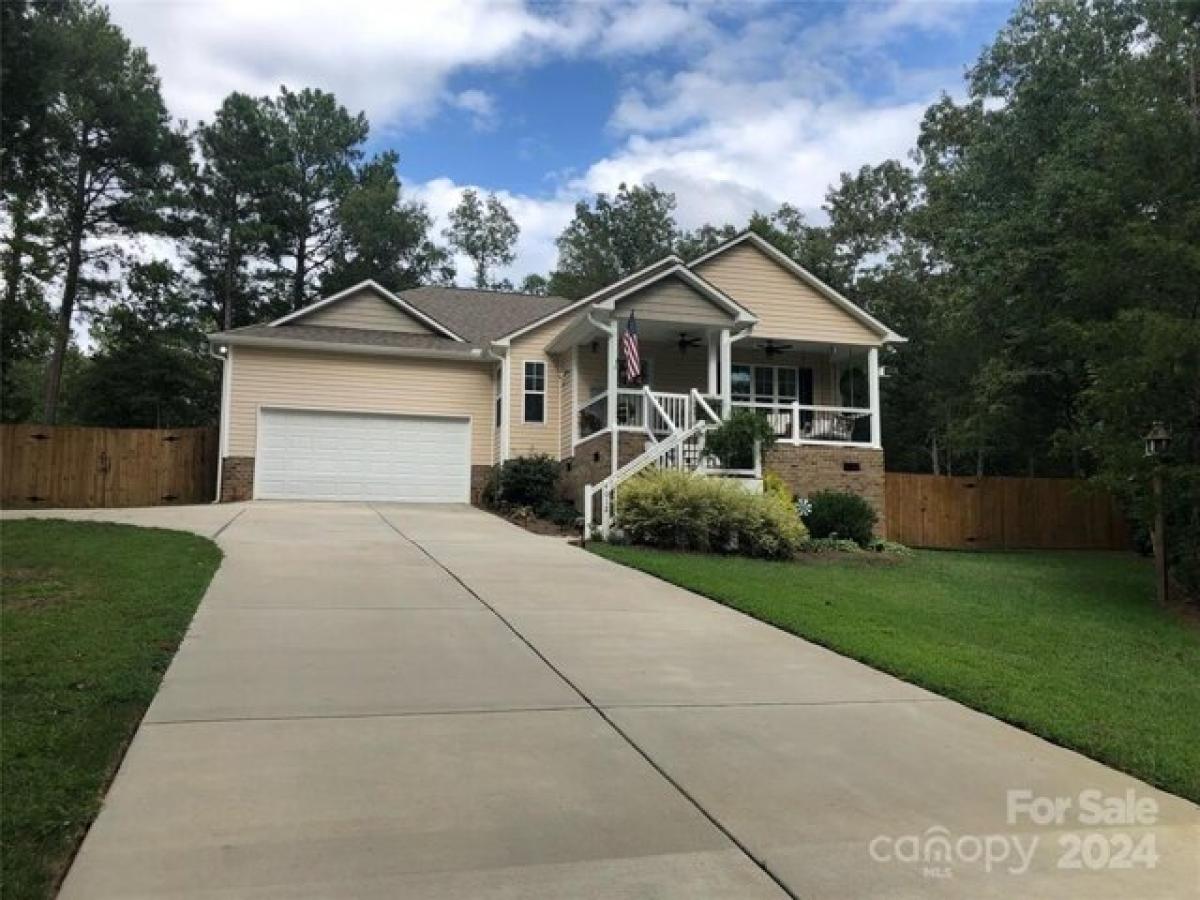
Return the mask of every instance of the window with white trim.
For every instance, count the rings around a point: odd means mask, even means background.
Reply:
[[[797,400],[805,404],[812,404],[812,370],[786,366],[735,364],[731,368],[731,393],[733,401],[769,404],[791,403]]]
[[[526,361],[524,365],[523,398],[523,422],[533,424],[545,423],[546,389],[546,363],[539,361]]]

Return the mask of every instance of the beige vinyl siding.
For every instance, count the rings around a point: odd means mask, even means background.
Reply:
[[[732,317],[679,278],[673,277],[649,286],[620,301],[617,305],[618,315],[628,315],[630,310],[635,310],[638,316],[651,320],[696,325],[728,326],[732,322]]]
[[[562,409],[562,395],[559,384],[564,356],[552,358],[545,349],[571,321],[570,317],[564,316],[514,340],[510,348],[510,441],[509,448],[511,457],[547,454],[558,458],[560,450],[560,420]],[[545,423],[524,423],[524,363],[531,360],[544,362],[546,367]]]
[[[703,393],[707,390],[708,369],[707,358],[708,350],[702,338],[698,346],[689,347],[685,353],[681,353],[676,342],[642,342],[640,351],[643,358],[652,360],[653,375],[650,386],[654,390],[669,393],[688,393],[693,387]]]
[[[471,417],[472,465],[491,465],[493,457],[493,393],[492,368],[482,363],[251,348],[234,348],[230,397],[229,456],[255,456],[258,409],[263,406],[337,410],[365,412],[467,416]]]
[[[578,351],[578,363],[579,377],[576,386],[576,395],[580,406],[607,389],[607,338],[601,334],[594,343],[596,350],[592,350],[593,342],[588,342],[580,345]]]
[[[419,334],[431,334],[436,333],[426,325],[385,299],[368,287],[358,292],[295,320],[296,324],[392,331]]]
[[[809,341],[867,345],[880,345],[881,339],[875,332],[748,242],[744,242],[697,266],[695,271],[754,314],[760,320],[754,327],[754,336],[797,339]]]

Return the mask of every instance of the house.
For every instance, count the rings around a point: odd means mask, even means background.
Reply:
[[[763,462],[800,494],[830,487],[862,493],[883,514],[883,464],[879,402],[879,348],[903,339],[753,233],[744,233],[689,264],[670,256],[577,302],[550,297],[449,287],[425,287],[394,294],[368,281],[266,324],[243,327],[209,336],[225,360],[222,392],[220,499],[227,501],[256,498],[454,502],[477,500],[493,466],[512,457],[546,453],[562,461],[572,499],[637,459],[685,465],[684,443],[733,410],[750,407],[768,417],[779,438]],[[625,378],[622,334],[635,312],[643,373],[635,384]]]

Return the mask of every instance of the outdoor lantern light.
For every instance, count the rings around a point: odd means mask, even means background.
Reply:
[[[1145,446],[1145,457],[1157,457],[1166,453],[1171,441],[1170,433],[1161,421],[1155,421],[1144,438]]]
[[[1164,468],[1161,464],[1154,467],[1152,486],[1154,501],[1153,545],[1156,568],[1156,591],[1160,605],[1165,605],[1169,597],[1168,567],[1166,549],[1166,520],[1163,497],[1163,472]],[[1162,421],[1155,421],[1144,438],[1145,446],[1145,456],[1160,459],[1166,453],[1171,441],[1170,433]]]

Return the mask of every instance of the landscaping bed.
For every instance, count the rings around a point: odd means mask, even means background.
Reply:
[[[725,555],[692,554],[597,543],[588,546],[599,555],[647,572],[1051,740],[1194,801],[1200,801],[1200,631],[1195,620],[1155,606],[1151,564],[1131,554],[1071,552],[976,553],[920,551],[898,555],[828,553],[779,562]]]
[[[123,525],[49,520],[18,520],[0,524],[3,554],[0,566],[0,623],[4,644],[0,691],[4,720],[0,736],[3,788],[0,798],[0,849],[3,859],[3,895],[7,898],[39,898],[51,896],[99,807],[104,793],[222,557],[214,543],[193,534]]]

